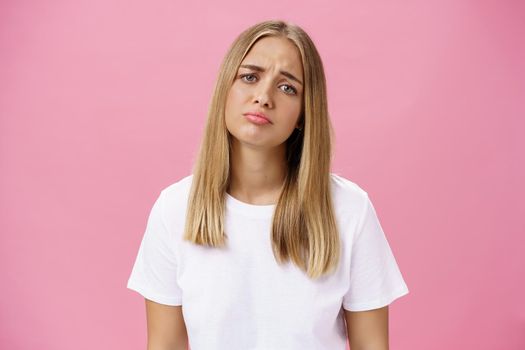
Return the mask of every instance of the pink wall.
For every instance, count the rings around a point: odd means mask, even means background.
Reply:
[[[200,139],[216,72],[227,47],[241,30],[263,19],[280,18],[300,24],[312,35],[324,60],[328,82],[330,110],[337,136],[334,170],[360,184],[371,195],[411,293],[390,306],[391,349],[525,349],[525,330],[524,177],[525,7],[522,1],[466,1],[454,0],[375,2],[294,1],[209,3],[161,1],[9,1],[0,3],[0,208],[1,227],[0,349],[146,349],[144,299],[125,287],[145,226],[148,212],[159,190],[188,173]]]

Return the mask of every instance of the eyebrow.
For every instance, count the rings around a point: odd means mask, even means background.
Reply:
[[[251,64],[242,64],[244,65],[240,65],[240,67],[245,68],[251,69],[256,71],[263,72],[265,71],[265,69],[259,66]],[[302,85],[304,84],[300,81],[300,80],[290,73],[286,71],[280,71],[280,75],[281,74],[289,78],[290,79],[295,81]]]

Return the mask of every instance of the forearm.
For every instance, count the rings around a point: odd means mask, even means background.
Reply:
[[[147,345],[147,350],[189,350],[187,342],[183,342],[175,343],[168,344],[151,341],[149,341]]]

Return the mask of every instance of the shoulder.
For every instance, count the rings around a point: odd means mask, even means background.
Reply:
[[[357,212],[361,212],[366,205],[368,200],[368,194],[365,189],[355,182],[341,175],[332,172],[330,173],[331,181],[332,196],[336,212],[341,213],[350,213],[354,214]]]
[[[366,205],[369,199],[368,194],[365,189],[355,182],[339,174],[330,172],[330,183],[332,194],[332,199],[337,213],[352,213],[361,212]],[[161,190],[160,198],[163,206],[166,211],[170,211],[185,212],[193,178],[193,174],[189,174],[168,185]]]
[[[188,198],[191,187],[193,175],[189,175],[185,176],[170,184],[161,189],[159,199],[164,217],[169,221],[169,219],[179,221],[183,219],[186,212]]]
[[[191,187],[192,182],[193,174],[191,174],[181,178],[165,187],[161,191],[161,192],[165,198],[170,198],[180,196],[181,194],[188,193]]]

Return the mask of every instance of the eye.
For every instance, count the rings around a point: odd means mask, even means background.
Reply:
[[[240,75],[241,80],[243,80],[248,82],[252,82],[255,81],[250,79],[246,80],[245,78],[250,77],[255,77],[255,75],[253,74],[244,74]]]
[[[251,83],[255,81],[255,74],[249,73],[247,74],[243,74],[239,75],[240,79],[246,82]],[[296,95],[297,93],[297,89],[291,85],[287,84],[280,85],[286,87],[287,88],[282,91],[289,95]]]
[[[291,85],[286,84],[282,85],[280,85],[288,88],[288,90],[284,92],[288,94],[293,94],[293,95],[297,94],[297,90]]]

